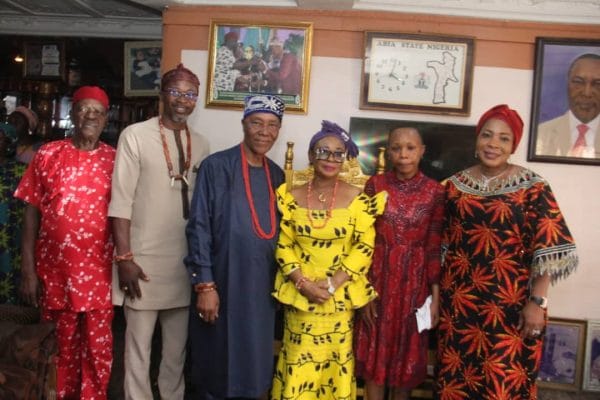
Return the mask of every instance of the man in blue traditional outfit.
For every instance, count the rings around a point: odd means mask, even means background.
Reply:
[[[274,190],[284,181],[283,170],[265,156],[279,135],[285,105],[280,98],[269,94],[246,97],[242,124],[244,136],[241,144],[209,156],[202,163],[198,174],[186,231],[189,251],[185,261],[195,293],[192,303],[190,320],[191,364],[191,380],[196,387],[197,399],[258,398],[267,393],[272,379],[274,327],[276,304],[271,295],[276,267],[274,252],[278,234],[278,217]]]

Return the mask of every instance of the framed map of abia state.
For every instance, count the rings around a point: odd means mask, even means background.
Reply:
[[[361,88],[361,109],[393,110],[460,115],[469,115],[473,66],[474,38],[417,34],[365,32],[365,50]]]

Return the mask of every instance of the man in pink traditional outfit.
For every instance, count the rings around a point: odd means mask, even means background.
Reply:
[[[98,139],[107,122],[108,96],[99,87],[83,86],[73,94],[73,107],[70,115],[75,128],[72,138],[48,143],[39,149],[15,192],[15,197],[26,201],[22,242],[22,279],[20,289],[23,298],[27,303],[41,307],[42,320],[55,322],[59,351],[57,359],[57,399],[105,399],[112,363],[112,342],[111,323],[113,316],[111,297],[111,260],[113,249],[107,217],[115,150]]]

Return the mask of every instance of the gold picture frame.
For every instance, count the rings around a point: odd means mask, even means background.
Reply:
[[[243,108],[243,102],[246,96],[254,94],[274,94],[280,96],[286,105],[286,112],[307,113],[313,28],[312,23],[301,22],[271,23],[254,23],[224,20],[212,20],[210,26],[209,54],[207,84],[206,107]]]
[[[467,37],[366,31],[364,37],[364,54],[360,104],[361,109],[386,110],[456,115],[469,115],[470,109],[474,53],[474,38]]]
[[[160,89],[162,46],[162,41],[135,41],[124,43],[124,94],[127,97],[144,96],[157,96]]]
[[[577,391],[581,389],[583,377],[584,357],[586,322],[583,320],[559,318],[550,318],[546,326],[541,363],[538,378],[538,382],[540,387],[572,391]]]

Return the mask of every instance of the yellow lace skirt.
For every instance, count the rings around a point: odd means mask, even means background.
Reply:
[[[271,400],[300,399],[304,400],[315,399],[356,399],[356,384],[354,376],[354,359],[352,349],[352,339],[354,311],[347,311],[329,314],[318,314],[300,311],[294,308],[286,307],[284,321],[284,333],[282,347],[277,363],[271,396]]]

